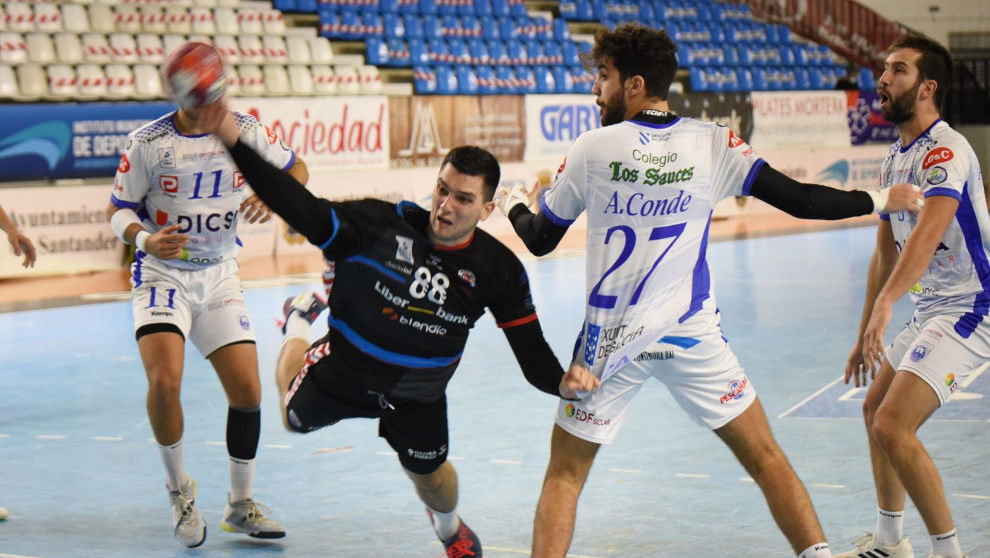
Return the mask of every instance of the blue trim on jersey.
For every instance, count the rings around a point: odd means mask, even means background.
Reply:
[[[210,133],[207,133],[195,135],[189,135],[183,134],[179,131],[178,127],[175,122],[175,116],[177,115],[177,111],[171,114],[171,118],[169,119],[177,135],[181,137],[190,138],[199,138],[204,137],[210,135]]]
[[[706,258],[707,249],[712,213],[710,210],[708,219],[700,247],[699,256],[693,271],[692,284],[692,297],[691,304],[687,312],[679,318],[678,323],[682,323],[698,312],[702,308],[704,301],[710,297],[711,283],[710,273]]]
[[[680,121],[681,117],[677,116],[672,121],[665,123],[653,123],[632,119],[629,121],[638,125],[644,126],[656,129],[661,129],[669,127]]]
[[[146,254],[145,252],[135,249],[135,264],[132,270],[133,287],[139,287],[143,282],[141,278],[142,265]]]
[[[137,209],[139,202],[130,202],[121,200],[113,194],[111,196],[111,201],[116,207],[120,208],[133,209],[131,210]]]
[[[961,201],[961,193],[951,188],[939,187],[941,188],[935,188],[928,190],[924,193],[924,197],[926,198],[934,196],[941,196],[950,197],[956,199],[957,201]]]
[[[889,214],[881,213],[879,215],[880,220],[890,222],[891,218]]]
[[[674,345],[684,349],[689,349],[700,343],[699,339],[689,337],[673,336],[664,336],[658,342]]]
[[[283,171],[287,171],[295,164],[296,158],[296,154],[292,151],[290,151],[291,155],[291,157],[289,161],[282,169]]]
[[[397,282],[403,284],[406,282],[406,278],[399,274],[385,267],[381,264],[365,256],[356,255],[347,258],[343,261],[348,261],[363,264],[380,272]]]
[[[366,354],[385,363],[408,368],[437,368],[450,366],[461,358],[462,352],[452,357],[422,357],[397,353],[380,347],[363,338],[345,322],[330,315],[328,319],[328,325],[340,333],[352,344]]]
[[[976,294],[972,312],[965,313],[954,326],[955,331],[964,338],[968,338],[990,312],[990,262],[987,254],[983,247],[982,235],[973,205],[968,193],[968,182],[963,186],[963,195],[956,215],[956,219],[962,231],[966,246],[972,260],[983,289],[981,293]]]
[[[243,243],[239,236],[235,236],[235,244],[238,246],[243,248]]]
[[[142,206],[137,212],[139,219],[144,220],[151,221],[150,216],[150,214],[149,214],[146,206]]]
[[[552,212],[546,204],[545,198],[542,194],[539,200],[539,206],[543,214],[554,224],[558,226],[569,227],[574,221],[574,219],[566,219],[558,216]]]
[[[759,171],[766,162],[762,158],[758,158],[747,174],[743,184],[742,195],[745,196],[749,196],[752,186]]]
[[[932,128],[942,120],[940,118],[936,118],[934,122],[920,134],[913,139],[907,146],[902,146],[900,149],[900,153],[904,153],[910,149],[919,139],[927,135]]]
[[[329,239],[318,247],[322,250],[326,249],[335,238],[339,230],[339,221],[333,208],[331,206],[331,220],[333,227],[331,235]]]

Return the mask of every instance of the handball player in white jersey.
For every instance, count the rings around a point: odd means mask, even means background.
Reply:
[[[793,215],[806,218],[840,219],[883,209],[915,209],[920,196],[907,184],[882,192],[845,191],[795,182],[770,167],[741,139],[721,125],[676,116],[668,111],[667,93],[676,70],[676,46],[665,32],[628,24],[611,31],[599,30],[591,57],[599,75],[592,90],[601,109],[602,128],[584,133],[572,145],[551,186],[540,199],[540,213],[532,215],[522,186],[503,192],[499,202],[530,251],[541,256],[554,248],[567,228],[584,210],[588,213],[586,311],[571,367],[588,367],[602,381],[600,389],[575,402],[561,400],[551,441],[551,457],[535,518],[532,556],[542,558],[563,558],[571,542],[578,498],[600,444],[612,442],[622,424],[629,402],[650,376],[665,383],[677,402],[699,424],[714,431],[727,444],[764,493],[772,515],[796,554],[803,558],[826,558],[832,556],[806,491],[773,437],[764,412],[753,387],[722,334],[706,252],[712,212],[718,201],[731,196],[753,195]]]
[[[882,215],[874,254],[868,273],[867,294],[856,344],[850,354],[846,369],[846,383],[853,377],[856,386],[867,383],[867,370],[873,380],[863,406],[877,495],[878,515],[876,530],[856,541],[854,550],[839,556],[850,558],[865,556],[914,557],[914,552],[902,529],[906,495],[910,496],[925,523],[931,541],[931,556],[938,558],[964,557],[936,466],[915,433],[952,394],[970,371],[990,360],[990,222],[978,159],[966,139],[940,119],[940,110],[951,81],[952,60],[946,48],[924,37],[905,37],[891,45],[878,86],[883,117],[897,126],[900,138],[892,146],[881,167],[881,187],[908,180],[921,188],[928,203],[918,216],[901,212]],[[914,315],[885,350],[882,338],[891,318],[893,304],[908,292],[916,306]]]
[[[211,362],[228,399],[226,440],[229,457],[230,489],[220,528],[261,538],[281,538],[286,534],[280,525],[267,518],[252,497],[255,458],[260,436],[260,388],[255,336],[245,305],[235,257],[240,244],[236,230],[242,217],[251,223],[270,219],[269,209],[255,196],[247,197],[247,184],[220,142],[201,128],[202,110],[182,96],[183,85],[176,77],[169,85],[181,108],[130,133],[116,176],[108,212],[112,228],[124,242],[136,245],[131,281],[135,335],[148,379],[147,411],[166,471],[166,485],[172,505],[174,535],[186,547],[200,546],[206,538],[206,524],[196,505],[196,483],[183,467],[183,414],[180,399],[184,349],[187,338]],[[242,138],[272,162],[305,182],[309,175],[304,164],[273,132],[250,115],[236,115]],[[184,64],[195,66],[204,59],[220,65],[219,54],[210,45],[187,42],[166,61],[166,77]],[[222,69],[220,75],[211,95],[223,95]]]

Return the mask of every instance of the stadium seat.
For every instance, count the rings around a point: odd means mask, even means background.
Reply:
[[[240,48],[234,35],[214,35],[214,45],[220,53],[222,57],[227,64],[236,64],[241,63]],[[307,46],[307,53],[308,51],[308,44]]]
[[[472,38],[467,43],[470,60],[470,63],[476,65],[487,65],[490,61],[490,57],[486,43],[481,38]]]
[[[18,100],[38,100],[48,96],[49,92],[47,76],[43,67],[39,64],[25,63],[17,66],[16,71],[19,93]]]
[[[192,33],[192,23],[190,15],[185,7],[173,5],[168,5],[165,10],[167,33],[186,35]]]
[[[76,77],[74,67],[67,64],[50,64],[46,69],[49,91],[48,100],[62,100],[75,99],[77,92]]]
[[[361,91],[361,84],[356,67],[352,66],[341,66],[339,65],[334,67],[334,72],[338,94],[345,95],[358,95]]]
[[[36,30],[49,33],[56,33],[63,30],[63,21],[61,12],[57,4],[47,3],[36,3],[34,7],[35,26]]]
[[[216,33],[216,28],[213,10],[209,8],[199,6],[195,6],[190,8],[189,14],[191,22],[191,31],[194,33],[212,35]]]
[[[264,75],[260,67],[254,64],[242,64],[236,67],[237,72],[240,78],[240,94],[243,96],[263,96],[266,91]]]
[[[134,97],[140,99],[156,99],[160,98],[164,95],[161,82],[160,73],[157,67],[149,64],[138,64],[133,66],[134,82]],[[230,87],[229,83],[230,77],[228,74],[228,92],[230,92]]]
[[[108,64],[105,69],[105,73],[107,81],[107,90],[106,97],[112,99],[126,99],[134,97],[135,89],[135,81],[130,66],[123,64]]]
[[[264,10],[261,15],[263,24],[263,30],[265,34],[272,35],[284,35],[286,31],[286,27],[283,14],[277,10]]]
[[[233,97],[240,96],[241,92],[240,87],[241,79],[236,69],[236,66],[225,64],[225,73],[227,82],[226,87],[226,94]],[[135,75],[137,79],[137,68],[135,68]]]
[[[467,65],[460,65],[455,68],[455,74],[457,79],[458,89],[457,93],[463,95],[474,95],[479,93],[479,88],[478,77],[472,67]]]
[[[276,35],[264,35],[262,38],[262,45],[265,58],[268,63],[284,64],[288,62],[288,57],[287,48],[283,37]]]
[[[333,52],[329,41],[323,37],[311,37],[309,40],[313,64],[333,64]]]
[[[24,33],[36,31],[34,12],[31,7],[31,4],[19,2],[9,2],[5,4],[6,10],[6,26],[9,31]]]
[[[139,55],[138,48],[133,35],[124,33],[116,33],[109,36],[109,44],[114,62],[118,63],[131,64],[139,62]]]
[[[309,65],[312,61],[312,56],[307,39],[306,37],[298,35],[287,35],[285,38],[285,46],[287,55],[288,63],[293,64],[302,64]]]
[[[313,78],[315,92],[319,95],[334,95],[337,93],[336,80],[333,70],[329,65],[314,65],[310,67]]]
[[[49,34],[36,32],[25,35],[25,44],[27,51],[27,57],[30,62],[41,64],[47,64],[54,63],[56,60],[54,44]]]
[[[70,3],[72,4],[65,4],[61,6],[62,14],[63,32],[81,34],[89,31],[89,17],[85,7],[80,4]]]
[[[19,91],[17,85],[17,79],[13,67],[8,64],[0,64],[0,98],[5,100],[15,98],[19,96]]]
[[[518,91],[518,85],[515,75],[512,71],[511,67],[507,66],[500,66],[495,69],[495,77],[496,87],[498,94],[516,94]]]
[[[452,95],[459,93],[459,88],[457,76],[451,66],[435,66],[436,76],[436,93],[444,95]]]
[[[259,36],[257,35],[242,34],[238,38],[239,51],[241,63],[254,64],[262,64],[266,62],[265,57],[265,52]]]
[[[263,71],[265,90],[266,96],[283,97],[288,96],[290,90],[289,79],[284,64],[279,64],[268,63],[263,66]]]
[[[181,35],[171,34],[162,35],[163,48],[166,57],[186,42],[185,37]],[[84,43],[84,49],[85,47],[85,41]]]
[[[89,22],[89,27],[91,32],[106,34],[116,32],[115,16],[111,7],[104,4],[93,4],[88,6]]]
[[[114,19],[117,32],[126,33],[139,33],[143,31],[142,16],[139,12],[137,7],[129,4],[120,4],[115,7]]]
[[[295,96],[308,96],[313,95],[315,91],[313,79],[310,71],[308,67],[303,65],[290,65],[287,69],[289,83],[291,94]]]
[[[54,36],[54,41],[55,55],[58,62],[64,64],[74,64],[81,63],[83,59],[82,47],[79,35],[72,33],[59,33]]]
[[[556,88],[555,78],[551,70],[545,66],[535,66],[532,70],[535,81],[535,85],[536,93],[547,94],[557,93]]]
[[[94,100],[104,98],[107,92],[106,78],[101,66],[94,64],[81,64],[76,67],[78,89],[77,98],[84,100]]]
[[[150,64],[160,64],[164,59],[164,47],[160,36],[153,34],[139,34],[136,38],[136,46],[139,62]]]
[[[556,93],[567,94],[574,92],[574,87],[573,78],[566,66],[557,65],[552,68],[556,89]]]
[[[385,42],[382,38],[374,37],[365,38],[365,58],[369,64],[384,66],[389,64],[390,60],[389,49]]]
[[[237,10],[237,17],[240,27],[241,34],[260,35],[264,33],[264,29],[260,10],[254,9],[241,8]]]
[[[365,65],[357,68],[357,73],[359,81],[361,94],[380,94],[382,91],[382,83],[381,76],[377,67],[373,65]]]
[[[495,77],[495,73],[491,66],[484,65],[476,67],[475,72],[478,88],[478,93],[484,95],[493,95],[497,93]]]
[[[217,34],[232,35],[237,36],[240,32],[240,27],[238,22],[237,15],[233,9],[229,7],[217,7],[213,9],[214,25]]]
[[[167,17],[163,6],[159,5],[143,5],[141,8],[142,31],[149,34],[162,35],[166,34],[168,31]]]
[[[90,63],[101,64],[110,62],[112,53],[106,35],[98,33],[87,33],[82,36],[82,43],[84,59]]]

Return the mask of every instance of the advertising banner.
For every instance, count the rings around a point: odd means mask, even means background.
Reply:
[[[871,142],[879,142],[889,145],[898,139],[898,133],[895,125],[885,120],[881,114],[879,94],[875,91],[847,91],[848,123],[852,145],[858,145]]]
[[[118,165],[127,134],[139,127],[175,109],[171,103],[79,103],[75,104],[12,104],[0,105],[0,176],[6,181],[113,176]]]
[[[702,92],[694,92],[683,94],[671,94],[668,101],[671,111],[679,115],[691,117],[706,122],[718,122],[728,127],[745,141],[749,142],[753,132],[753,109],[751,97],[749,92],[728,92],[724,93]]]
[[[423,166],[437,168],[449,149],[461,145],[476,145],[490,151],[502,162],[521,161],[524,153],[525,134],[524,105],[522,96],[399,96],[389,98],[390,165],[393,169]]]
[[[384,168],[388,166],[389,143],[389,124],[386,112],[387,98],[382,96],[294,98],[233,98],[229,100],[232,110],[253,115],[272,130],[303,159],[309,169],[372,168]]]
[[[123,245],[111,230],[105,216],[105,211],[111,191],[111,185],[102,186],[4,188],[0,192],[0,203],[19,229],[31,239],[38,252],[35,267],[26,269],[20,266],[23,258],[15,258],[4,237],[4,255],[0,259],[0,276],[5,277],[117,269],[123,265]]]
[[[851,144],[847,112],[847,99],[844,91],[809,91],[805,92],[751,92],[753,115],[753,132],[749,143],[758,151],[815,147],[847,147]]]
[[[585,94],[583,95],[526,95],[525,100],[526,126],[524,159],[528,161],[548,159],[559,161],[573,142],[581,133],[600,127],[600,110],[595,101],[595,96]]]

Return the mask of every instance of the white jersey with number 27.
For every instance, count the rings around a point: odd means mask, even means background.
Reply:
[[[586,313],[574,361],[587,365],[602,381],[663,336],[666,331],[700,310],[705,299],[713,296],[713,283],[706,257],[710,222],[714,206],[726,196],[747,195],[763,160],[742,140],[724,126],[681,117],[656,118],[666,114],[647,110],[630,120],[583,133],[572,145],[551,186],[539,200],[542,213],[557,225],[568,225],[587,210]]]

